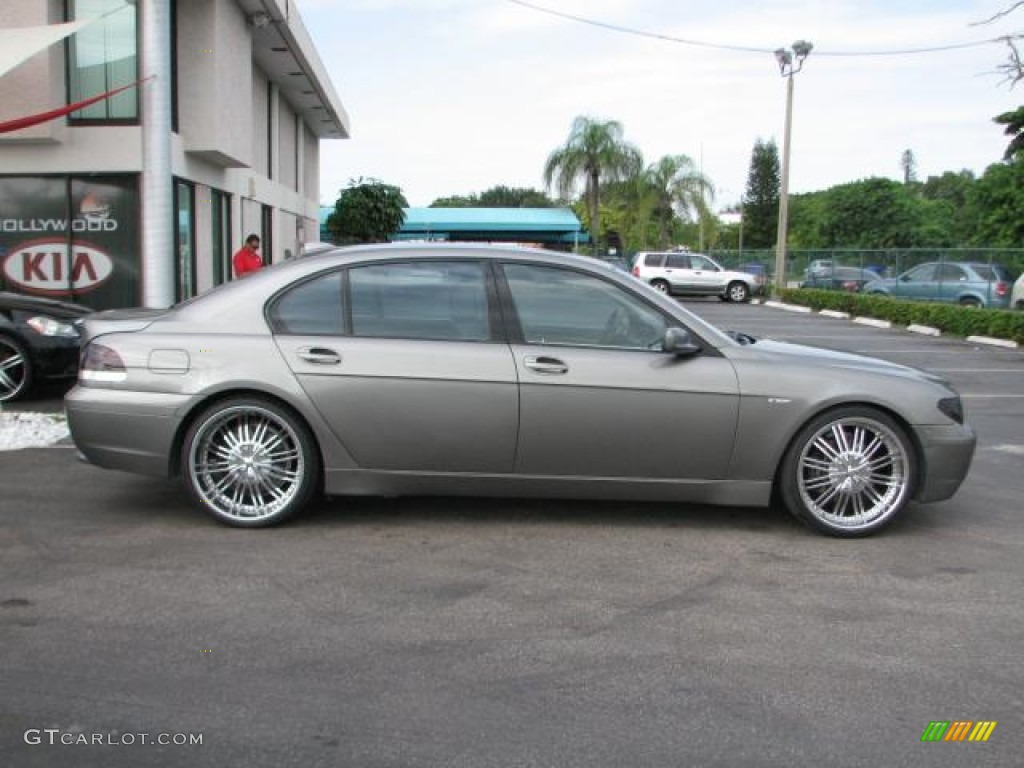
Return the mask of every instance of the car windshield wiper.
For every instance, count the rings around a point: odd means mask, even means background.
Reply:
[[[726,334],[738,343],[745,346],[757,343],[757,338],[746,333],[737,331],[727,330]]]

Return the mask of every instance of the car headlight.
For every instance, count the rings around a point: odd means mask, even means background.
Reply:
[[[36,332],[44,336],[56,336],[72,338],[77,338],[79,335],[77,330],[72,324],[60,321],[54,318],[43,315],[38,315],[27,320],[26,324]]]
[[[957,396],[940,399],[937,404],[939,411],[960,425],[964,423],[964,411],[961,398]]]

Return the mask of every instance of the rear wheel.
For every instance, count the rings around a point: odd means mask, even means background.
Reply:
[[[650,284],[657,290],[662,293],[666,294],[670,294],[670,288],[668,283],[664,280],[656,279],[657,280],[652,280]]]
[[[914,451],[904,430],[889,416],[872,408],[851,406],[830,411],[814,419],[801,430],[784,458],[780,471],[779,490],[788,509],[805,524],[826,534],[841,537],[865,536],[882,529],[904,508],[911,498],[916,472]]]
[[[729,301],[739,303],[749,301],[750,297],[750,290],[746,283],[739,281],[735,281],[727,287],[726,295]]]
[[[970,308],[978,308],[982,307],[982,302],[975,297],[962,297],[959,302],[960,306]]]
[[[0,402],[12,401],[22,396],[29,388],[32,378],[31,364],[27,352],[22,344],[14,338],[0,335]]]
[[[198,416],[188,430],[182,448],[183,479],[190,495],[221,522],[237,527],[261,527],[280,523],[301,509],[316,491],[320,472],[319,452],[306,425],[290,411],[269,400],[256,397],[238,397],[216,403]]]

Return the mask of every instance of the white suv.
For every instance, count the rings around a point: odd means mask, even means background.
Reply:
[[[726,270],[706,255],[686,252],[640,252],[636,255],[632,272],[634,276],[650,284],[658,290],[668,294],[704,296],[716,295],[725,301],[748,302],[758,286],[755,274]]]

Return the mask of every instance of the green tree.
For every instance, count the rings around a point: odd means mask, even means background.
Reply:
[[[972,239],[974,244],[991,247],[1024,247],[1024,160],[990,165],[969,192],[968,205],[977,215],[976,228]]]
[[[777,234],[780,187],[780,169],[777,146],[773,140],[764,141],[757,139],[753,148],[749,170],[746,191],[743,201],[744,235],[745,247],[756,248],[771,248],[775,243]]]
[[[1003,126],[1005,135],[1012,137],[1003,155],[1003,160],[1011,160],[1024,150],[1024,105],[1015,110],[1003,113],[993,118],[994,122]]]
[[[901,154],[900,165],[903,175],[903,183],[907,185],[916,180],[916,160],[913,151],[908,148]]]
[[[705,225],[713,219],[708,203],[714,199],[714,187],[710,180],[700,172],[691,159],[684,155],[668,155],[647,167],[644,176],[655,202],[654,211],[658,227],[658,246],[663,249],[668,246],[669,224],[677,214],[685,220],[692,219],[702,220]]]
[[[543,174],[548,190],[554,185],[560,198],[569,201],[581,183],[588,210],[588,222],[595,254],[598,250],[598,239],[600,235],[600,206],[602,181],[614,181],[638,174],[642,166],[642,156],[639,149],[624,140],[622,125],[616,121],[602,121],[579,115],[573,122],[568,139],[563,146],[551,152],[546,162]]]
[[[876,177],[836,186],[828,190],[821,230],[824,247],[889,248],[911,247],[924,244],[919,236],[920,215],[915,205],[915,194],[905,186],[890,179]]]
[[[430,207],[451,207],[455,208],[474,207],[515,208],[541,208],[552,207],[556,205],[544,192],[531,188],[517,188],[501,185],[497,185],[486,190],[478,195],[474,193],[466,196],[455,196],[440,198],[431,203]]]
[[[385,184],[375,179],[350,180],[348,188],[342,191],[336,203],[334,212],[327,219],[327,228],[336,238],[339,243],[360,243],[385,242],[402,227],[405,217],[404,209],[408,204],[399,187]]]

